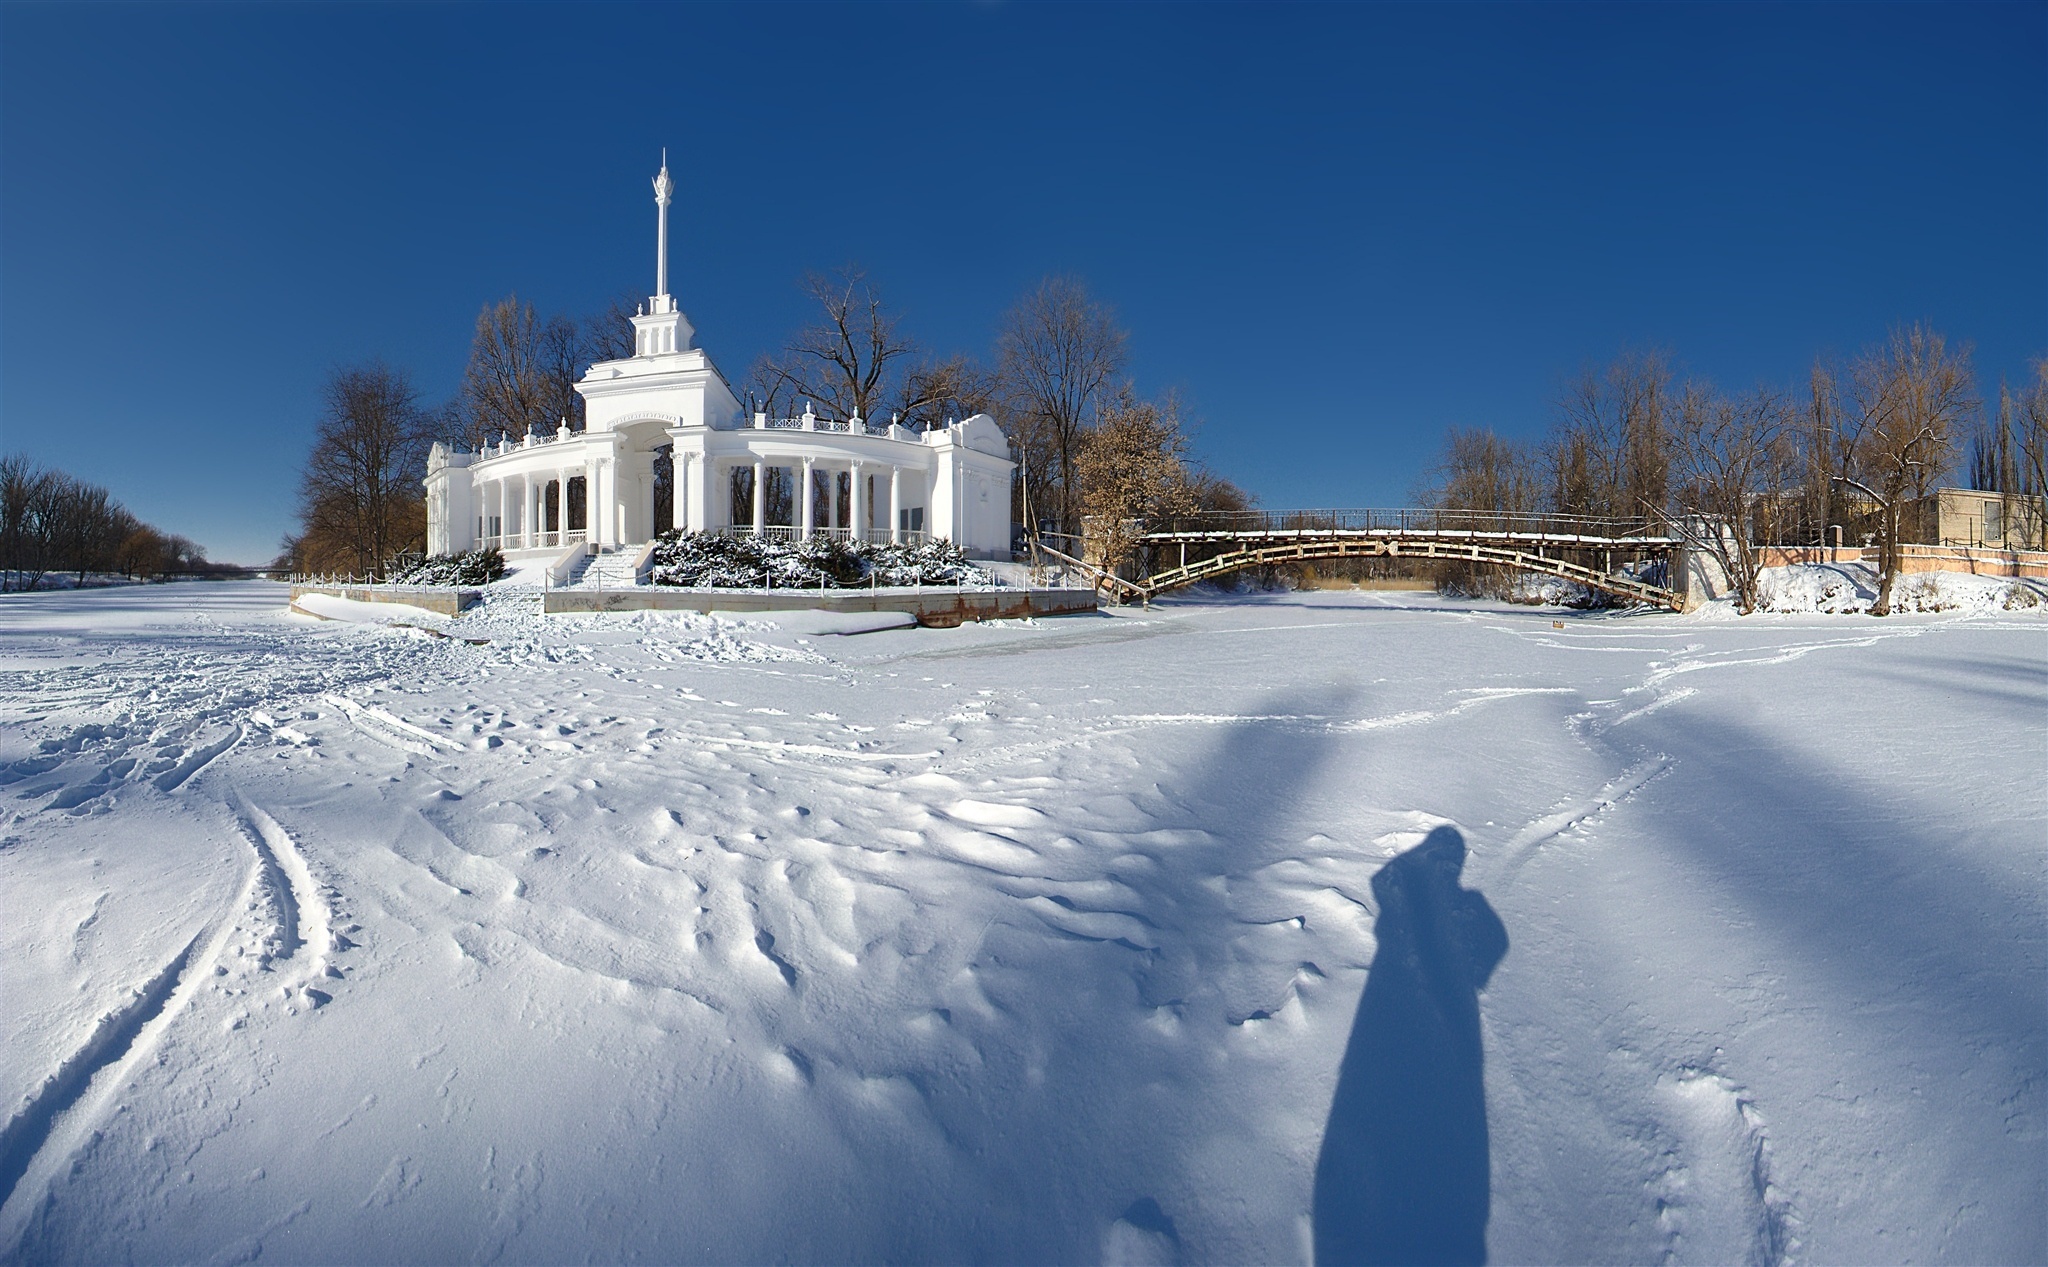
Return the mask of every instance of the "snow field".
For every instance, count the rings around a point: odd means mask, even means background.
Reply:
[[[0,603],[0,874],[7,1127],[0,1243],[9,1258],[1299,1261],[1314,1253],[1314,1176],[1385,913],[1373,880],[1437,827],[1454,826],[1470,850],[1458,883],[1496,910],[1509,944],[1477,1001],[1484,1060],[1486,1246],[1499,1261],[2026,1261],[2043,1256],[2044,846],[2048,841],[2048,622],[2023,614],[1733,622],[1644,615],[1566,617],[1402,594],[1289,595],[1085,618],[838,636],[802,621],[660,613],[539,619],[507,592],[453,624],[484,646],[281,615],[282,588],[252,583]]]

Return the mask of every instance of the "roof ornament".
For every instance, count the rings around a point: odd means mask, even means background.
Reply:
[[[667,211],[671,203],[674,186],[666,165],[666,151],[663,147],[661,168],[652,183],[658,210],[657,284],[655,293],[657,300],[668,295],[667,279],[668,233]]]

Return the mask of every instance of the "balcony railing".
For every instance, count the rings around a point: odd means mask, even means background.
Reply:
[[[745,538],[758,536],[773,540],[794,542],[804,538],[804,531],[800,526],[780,525],[765,525],[758,530],[750,523],[728,524],[717,531],[724,535],[737,538]],[[828,528],[820,526],[812,528],[810,536],[814,538],[852,539],[857,535],[868,544],[882,545],[889,544],[893,538],[890,530],[883,528],[868,529],[858,533],[849,528]],[[904,544],[924,544],[929,538],[927,531],[905,529],[897,532],[894,537]]]
[[[586,530],[540,532],[533,534],[530,541],[524,534],[516,533],[483,536],[479,538],[479,547],[506,550],[534,548],[559,548],[584,542],[587,538]]]

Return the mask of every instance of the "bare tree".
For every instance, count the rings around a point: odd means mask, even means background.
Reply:
[[[611,299],[605,308],[575,323],[578,352],[576,360],[579,373],[595,363],[633,358],[636,351],[635,333],[632,321],[637,312],[637,304],[631,294],[620,294]],[[581,414],[571,414],[572,419],[581,425]]]
[[[1763,386],[1737,400],[1717,395],[1701,384],[1687,384],[1678,401],[1672,448],[1677,474],[1678,529],[1689,545],[1715,559],[1733,586],[1741,614],[1750,614],[1758,607],[1761,548],[1777,535],[1783,476],[1783,439],[1792,409],[1781,395]]]
[[[1079,463],[1083,435],[1097,407],[1115,393],[1114,380],[1128,362],[1128,333],[1117,325],[1109,308],[1093,301],[1079,279],[1050,276],[1016,304],[1005,317],[997,339],[997,370],[1009,407],[1007,415],[1027,480],[1065,533],[1076,532],[1082,497]]]
[[[171,570],[167,562],[167,541],[160,533],[147,525],[137,524],[123,539],[116,552],[116,566],[124,576],[140,580],[153,579]]]
[[[849,265],[831,274],[807,273],[800,286],[819,306],[821,319],[799,331],[779,352],[764,356],[753,366],[752,381],[762,407],[772,413],[795,408],[800,400],[822,405],[830,417],[871,419],[899,391],[894,380],[901,359],[916,353],[916,345],[898,331],[898,316],[888,311],[877,290],[858,267]]]
[[[1444,453],[1436,470],[1436,484],[1428,500],[1440,509],[1470,512],[1474,517],[1496,516],[1504,527],[1506,517],[1533,513],[1542,499],[1537,457],[1525,446],[1501,437],[1489,429],[1452,429],[1446,432]]]
[[[1902,519],[1907,503],[1925,495],[1945,471],[1952,459],[1956,437],[1978,406],[1967,346],[1950,353],[1943,336],[1918,325],[1894,330],[1885,344],[1864,354],[1852,366],[1847,433],[1843,447],[1848,467],[1836,478],[1868,499],[1876,513],[1880,587],[1871,615],[1888,615],[1892,593],[1901,567]]]
[[[2034,380],[2018,400],[2017,443],[2022,491],[2036,497],[2048,497],[2048,356],[2034,361]]]
[[[1510,528],[1512,518],[1538,511],[1543,500],[1545,456],[1529,445],[1502,437],[1486,428],[1447,430],[1443,452],[1421,496],[1434,508],[1452,513],[1449,526]],[[1499,565],[1447,559],[1432,567],[1438,587],[1445,592],[1503,595],[1512,593],[1514,570]]]
[[[125,529],[124,521],[132,519],[105,488],[64,477],[63,494],[56,511],[58,550],[81,586],[89,572],[110,570],[114,549]]]
[[[49,471],[33,485],[28,516],[28,533],[29,583],[22,588],[35,589],[44,574],[63,570],[67,562],[64,549],[69,517],[68,510],[78,484],[74,478],[61,471]]]
[[[1081,441],[1077,462],[1092,561],[1111,573],[1130,560],[1144,519],[1168,519],[1191,512],[1198,503],[1180,402],[1171,394],[1159,403],[1144,401],[1126,383],[1103,409],[1100,423],[1087,431]]]
[[[580,373],[582,349],[576,323],[559,316],[542,319],[515,294],[480,310],[462,388],[464,433],[459,437],[468,448],[479,448],[504,434],[517,439],[533,429],[548,431],[580,411],[580,401],[572,387]]]
[[[323,410],[302,479],[299,513],[301,531],[287,542],[287,551],[304,570],[340,570],[376,576],[402,551],[418,550],[424,545],[425,509],[420,479],[431,428],[405,373],[373,363],[334,370],[323,391]]]
[[[1552,506],[1558,513],[1599,518],[1634,518],[1648,509],[1663,511],[1667,499],[1670,461],[1668,437],[1672,376],[1667,355],[1654,352],[1625,352],[1601,371],[1586,369],[1566,387],[1545,453],[1550,478]]]
[[[2048,505],[2044,505],[2044,478],[2048,478],[2043,462],[2048,452],[2048,357],[2033,364],[2034,382],[2018,393],[2001,380],[1997,410],[1991,418],[1981,419],[1968,436],[1964,466],[1965,477],[1971,489],[2000,494],[1997,541],[2009,548],[2042,548]]]
[[[2006,505],[2003,510],[2005,542],[2018,547],[2040,549],[2048,545],[2048,357],[2039,358],[2032,364],[2033,378],[2026,390],[2016,394],[2001,386],[2001,426],[2010,454]]]
[[[1189,489],[1193,504],[1191,513],[1224,513],[1252,511],[1259,502],[1256,496],[1230,480],[1201,465],[1195,465],[1189,471]]]
[[[904,374],[890,412],[900,417],[904,426],[923,429],[981,413],[997,412],[999,387],[992,375],[970,357],[956,355],[944,361],[925,360]]]
[[[47,500],[52,474],[39,469],[23,455],[11,454],[0,457],[0,592],[10,588],[33,589],[47,568],[47,540],[41,515]]]
[[[1785,531],[1806,544],[1833,545],[1829,534],[1845,526],[1851,517],[1836,476],[1846,466],[1844,414],[1838,372],[1824,360],[1817,360],[1810,371],[1805,405],[1795,429],[1781,434],[1780,443],[1787,450],[1796,473],[1797,491]]]

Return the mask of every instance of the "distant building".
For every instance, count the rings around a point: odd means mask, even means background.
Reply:
[[[927,431],[805,413],[791,419],[745,414],[723,374],[693,342],[694,329],[666,290],[667,214],[673,186],[664,163],[653,184],[658,211],[657,292],[635,318],[635,356],[593,365],[574,387],[586,402],[586,430],[506,436],[474,454],[435,444],[426,476],[429,553],[444,554],[493,545],[514,556],[552,555],[579,543],[598,551],[642,543],[669,529],[799,537],[829,535],[885,542],[948,538],[976,557],[1008,556],[1013,463],[1006,438],[993,418],[983,413]]]
[[[1901,534],[1903,541],[1933,545],[2025,549],[2043,549],[2044,506],[2042,497],[1946,487],[1902,507]]]

